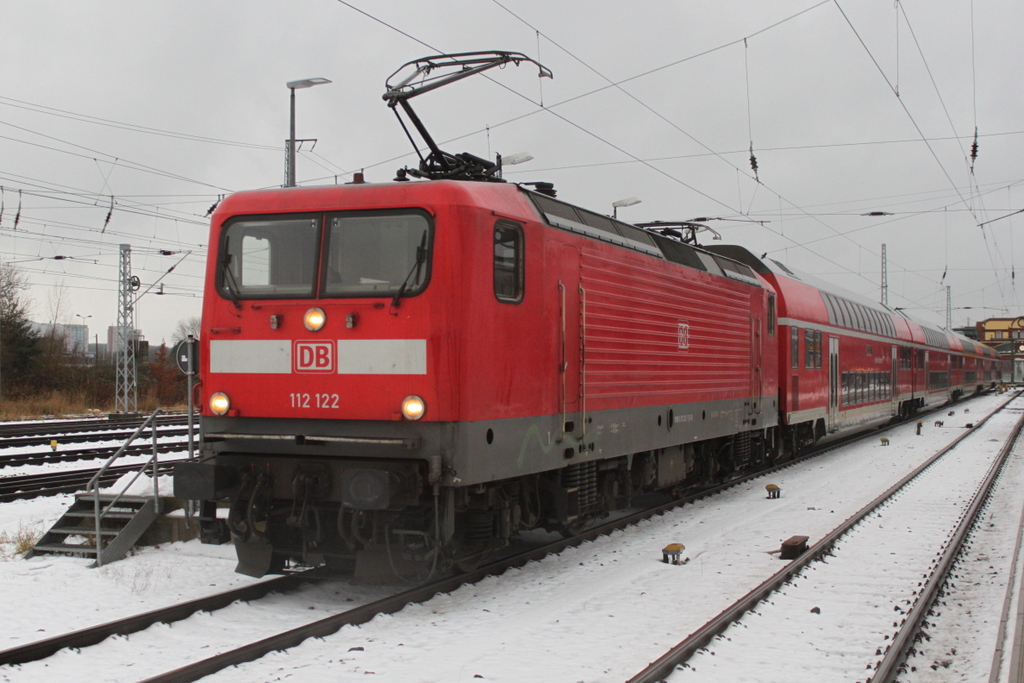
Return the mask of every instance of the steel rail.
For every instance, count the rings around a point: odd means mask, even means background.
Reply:
[[[627,681],[627,683],[656,683],[662,681],[674,671],[676,667],[689,659],[696,652],[787,582],[795,574],[830,551],[838,539],[844,535],[879,506],[935,462],[979,430],[992,417],[1005,408],[1023,392],[1018,393],[999,406],[891,487],[849,518],[845,522],[812,546],[799,557],[793,560],[742,597]]]
[[[749,474],[689,495],[590,529],[573,538],[561,540],[482,567],[472,572],[444,579],[298,628],[149,679],[147,683],[162,681],[169,683],[192,681],[233,665],[257,659],[271,651],[293,647],[308,638],[332,634],[347,624],[361,624],[382,613],[392,613],[415,601],[421,602],[441,592],[449,592],[464,584],[477,582],[488,576],[497,575],[510,568],[518,567],[617,530],[774,472],[779,471],[852,442],[871,437],[872,431],[838,440],[761,471]],[[240,600],[254,600],[272,592],[291,590],[295,582],[315,579],[316,570],[280,577],[249,586],[137,615],[0,651],[0,664],[19,664],[43,659],[65,648],[80,648],[99,643],[111,635],[130,635],[157,623],[170,623],[184,619],[200,611],[214,611]]]
[[[463,585],[476,583],[489,576],[497,576],[507,571],[627,527],[757,478],[782,470],[850,443],[871,437],[875,429],[858,435],[837,440],[769,468],[741,476],[681,498],[630,514],[587,530],[574,537],[553,542],[484,566],[473,571],[431,582],[374,602],[301,626],[146,679],[142,683],[189,683],[232,666],[255,660],[271,652],[295,647],[309,638],[321,638],[334,634],[345,626],[364,624],[380,614],[392,614],[411,604],[423,602],[439,594],[454,591]]]
[[[22,664],[47,658],[63,649],[87,647],[99,643],[112,635],[129,635],[143,630],[157,623],[171,623],[185,619],[201,611],[212,612],[226,607],[238,601],[250,601],[259,599],[273,592],[286,592],[311,579],[310,571],[281,576],[258,583],[139,614],[0,651],[0,665]]]
[[[85,486],[97,472],[97,468],[59,471],[9,477],[0,477],[0,502],[9,502],[14,500],[35,498],[63,493],[73,493],[84,490]],[[138,465],[124,465],[110,468],[100,481],[105,486],[115,482],[124,474],[138,470]],[[160,464],[158,471],[162,474],[170,474],[176,461],[171,460]]]
[[[116,419],[96,418],[87,420],[65,420],[42,422],[4,424],[0,425],[0,448],[6,447],[8,439],[19,437],[44,436],[48,434],[60,436],[69,434],[132,428],[142,423],[142,418]],[[162,419],[157,422],[161,425],[172,425],[185,424],[187,420],[187,415],[173,413],[162,415]]]
[[[56,434],[19,437],[0,439],[0,449],[15,447],[42,446],[50,446],[52,441],[74,443],[84,443],[111,440],[123,441],[134,433],[134,431],[122,431],[105,432],[93,431],[85,433],[74,432],[66,434]],[[157,432],[158,437],[169,436],[181,436],[187,434],[187,429],[169,429],[159,428]],[[159,423],[158,427],[176,427],[178,423],[173,424]],[[150,437],[151,431],[147,429],[140,436]],[[0,461],[9,456],[0,455]]]
[[[1016,540],[1009,571],[997,636],[988,683],[998,683],[1002,675],[1004,656],[1008,663],[1008,683],[1021,683],[1024,678],[1024,629],[1024,604],[1019,597],[1024,591],[1024,573],[1018,572],[1018,562],[1024,537],[1024,509],[1022,509],[1017,528]],[[1012,636],[1008,641],[1007,632],[1012,617],[1014,623]],[[1013,610],[1014,597],[1017,597],[1016,610]]]
[[[898,633],[894,635],[869,681],[876,683],[892,683],[902,671],[907,655],[919,633],[922,624],[947,581],[953,566],[961,553],[965,539],[975,527],[979,516],[985,504],[990,497],[995,484],[1024,428],[1024,412],[1001,449],[952,536],[946,546],[938,563],[902,622]]]
[[[119,446],[108,446],[82,449],[13,455],[0,455],[0,468],[69,461],[108,458],[118,450]],[[187,441],[158,442],[158,452],[164,453],[187,449]],[[151,445],[130,446],[126,454],[131,455],[147,454],[151,452]],[[166,433],[158,433],[158,438],[186,435],[186,430],[170,430]]]

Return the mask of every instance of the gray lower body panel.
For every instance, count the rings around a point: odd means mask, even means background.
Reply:
[[[587,413],[584,425],[579,413],[568,413],[565,420],[572,423],[572,430],[563,434],[561,414],[522,418],[453,423],[395,421],[389,422],[204,417],[201,424],[204,456],[230,455],[277,456],[305,459],[418,459],[440,468],[442,485],[461,486],[497,481],[556,469],[575,463],[612,458],[777,426],[777,405],[774,396],[761,400],[761,413],[752,412],[748,401],[740,400],[611,410]]]

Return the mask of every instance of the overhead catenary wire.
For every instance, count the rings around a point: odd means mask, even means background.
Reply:
[[[615,82],[605,76],[579,57],[571,52],[547,35],[542,33],[546,39],[581,64],[599,76],[628,97],[677,130],[685,135],[690,139],[708,150],[713,151],[710,147],[701,142],[663,115],[658,112],[622,87],[623,83],[633,80],[634,77]],[[742,42],[746,46],[748,42],[748,38],[756,36],[763,33],[771,28],[777,27],[786,22],[827,3],[829,0],[825,2],[819,3],[797,13],[789,16],[784,19],[774,23],[767,27],[753,33],[746,37],[726,43],[725,45],[737,45]],[[497,0],[491,0],[496,4],[531,29],[538,30],[535,26],[528,22],[520,16],[510,10]],[[805,213],[809,217],[814,218],[817,222],[831,230],[838,236],[843,237],[845,235],[818,218]],[[782,235],[779,235],[801,248],[806,248],[806,243],[793,240]],[[813,255],[838,265],[835,261],[821,254],[812,251]],[[714,154],[738,171],[740,170],[733,164],[724,158],[721,154],[716,153]],[[756,160],[753,155],[752,142],[750,152],[752,166],[756,166]],[[793,203],[786,200],[789,204],[802,211],[800,207]],[[758,184],[755,186],[755,190],[763,184],[755,177]],[[784,199],[781,194],[767,188],[773,193]],[[719,48],[714,48],[700,54],[706,54]],[[553,105],[547,109],[550,111],[560,105]],[[863,274],[857,272],[862,278],[870,282]],[[744,214],[741,204],[739,211],[740,215]],[[590,90],[591,93],[597,92],[602,89]],[[646,73],[652,73],[657,70],[645,72]],[[858,248],[862,248],[862,245],[857,244]],[[877,253],[871,252],[877,257]]]
[[[752,122],[751,109],[750,86],[748,61],[749,49],[747,38],[743,38],[744,52],[744,69],[746,92],[747,116],[750,160],[750,165],[753,172],[755,181],[760,182],[758,171],[758,164],[753,147]],[[753,198],[750,202],[752,206]]]
[[[952,187],[956,190],[961,200],[971,211],[974,216],[973,208],[960,192],[952,178],[913,115],[907,107],[903,99],[899,97],[898,93],[886,74],[850,19],[837,0],[832,0],[853,32],[886,83],[896,96],[896,99],[916,130]]]
[[[350,3],[343,0],[338,0],[339,3],[344,5],[375,21],[411,39],[416,41],[417,43],[425,46],[431,49],[437,49],[422,41],[413,37],[407,32],[397,28],[387,22],[384,21],[359,8],[354,6]],[[621,91],[621,86],[620,84],[639,77],[644,74],[639,74],[636,76],[632,77],[629,79],[624,79],[617,83],[613,83],[609,82],[609,85],[604,87],[595,89],[590,91],[582,95],[579,95],[573,98],[569,98],[572,100],[577,100],[584,96],[606,89],[609,87],[618,87]],[[566,120],[566,117],[558,116],[571,125],[575,126],[587,133],[601,140],[607,144],[610,144],[610,141],[604,139],[596,135],[590,131],[585,130],[585,129],[574,122]],[[535,112],[531,112],[531,113],[518,116],[510,119],[500,124],[489,124],[492,129],[498,125],[502,125],[525,118]],[[522,97],[529,101],[533,101],[505,85],[499,83],[498,85],[520,97]],[[938,158],[935,154],[933,149],[931,149],[926,137],[922,135],[922,131],[918,127],[918,132],[922,139],[929,148],[932,153],[933,157]],[[838,236],[842,236],[844,234],[839,231],[825,223],[822,223]],[[549,105],[543,110],[549,113],[551,113],[553,109],[560,105],[556,104],[557,105]],[[719,46],[710,50],[703,51],[701,54],[707,54],[714,51],[722,48],[722,46]],[[567,51],[563,48],[561,48],[569,54],[579,61],[585,65],[587,64],[581,60],[577,57],[575,57],[572,53]],[[696,57],[696,55],[692,55],[684,60],[678,60],[673,63],[679,63]],[[828,257],[824,256],[821,254],[815,253],[816,256],[820,258],[831,261]],[[653,169],[656,171],[668,177],[673,177],[669,174],[665,173],[659,169]],[[541,34],[551,42],[557,45],[556,41],[552,41],[550,37],[541,32]],[[460,139],[468,136],[473,134],[468,134],[452,139]],[[733,41],[729,44],[735,44],[742,41],[742,38],[737,41]],[[717,199],[712,198],[716,203],[725,204]],[[495,3],[497,4],[514,15],[514,13],[510,12],[508,9],[503,7],[500,3]],[[968,203],[964,202],[967,207],[969,211],[972,210]],[[945,172],[944,166],[943,168],[940,160],[938,160],[940,167]],[[676,178],[672,178],[676,182],[683,182]],[[527,22],[523,22],[532,27],[530,28],[535,28]],[[651,70],[643,73],[650,73],[655,70]],[[799,209],[800,207],[794,204],[793,206]],[[794,242],[795,245],[802,246],[798,243]],[[808,11],[814,7],[806,9],[805,11]],[[821,3],[815,6],[820,6],[820,4],[824,4],[826,3]],[[949,180],[948,173],[945,174]],[[628,154],[625,150],[621,150],[625,153]],[[594,70],[593,69],[587,65],[589,69]],[[562,102],[567,102],[571,100],[566,100]],[[659,69],[667,67],[659,67]],[[954,190],[955,188],[955,184],[953,184]],[[909,117],[913,120],[912,116]],[[858,245],[859,247],[863,245]],[[854,32],[856,33],[856,29]],[[958,190],[955,191],[959,192]],[[536,104],[536,102],[533,103]]]

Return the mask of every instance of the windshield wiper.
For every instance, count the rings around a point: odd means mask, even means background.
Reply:
[[[420,245],[417,247],[415,263],[393,298],[391,304],[391,308],[398,308],[401,297],[403,296],[411,281],[419,281],[421,270],[426,258],[426,246],[427,232],[424,230]],[[415,279],[412,278],[415,274]]]
[[[229,254],[222,259],[222,264],[224,275],[224,284],[230,299],[237,310],[243,308],[239,302],[240,294],[240,289],[230,267],[231,255]]]

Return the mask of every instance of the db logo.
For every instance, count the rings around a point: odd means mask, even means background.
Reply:
[[[333,373],[335,369],[334,342],[308,341],[295,341],[294,346],[294,371],[298,373]]]

